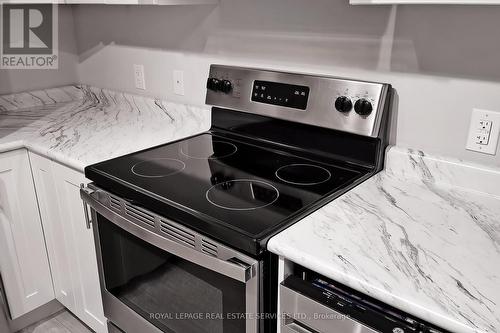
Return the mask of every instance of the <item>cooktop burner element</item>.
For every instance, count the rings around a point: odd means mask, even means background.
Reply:
[[[171,158],[155,158],[139,162],[133,165],[131,169],[132,173],[136,175],[141,177],[152,178],[160,178],[170,176],[178,173],[184,170],[186,166],[186,164],[180,160]]]
[[[192,142],[188,141],[183,145],[181,146],[180,151],[181,154],[187,157],[197,159],[221,159],[232,155],[237,152],[238,149],[236,145],[230,142],[213,140],[208,147],[206,147],[203,140],[193,140]]]
[[[317,165],[301,163],[296,163],[280,167],[275,174],[277,178],[287,183],[298,185],[302,185],[306,186],[315,185],[323,183],[327,181],[331,178],[331,173],[326,169]]]
[[[111,181],[107,188],[116,188],[116,184],[125,184],[125,188],[120,188],[120,193],[129,200],[140,202],[159,212],[173,204],[181,209],[196,212],[197,216],[201,216],[253,237],[264,233],[290,216],[362,175],[360,171],[333,164],[328,160],[314,160],[293,154],[297,152],[278,146],[265,147],[261,142],[249,140],[238,136],[222,135],[215,133],[205,133],[173,143],[156,147],[101,163],[91,168],[98,173],[91,176],[101,178],[101,183]],[[293,175],[294,168],[283,170],[278,174],[288,180],[306,183],[324,181],[314,186],[306,186],[278,180],[275,171],[284,166],[296,165],[313,165],[304,169],[309,173],[305,179]],[[215,147],[222,142],[231,144],[222,147],[237,147],[237,152],[223,158],[211,159]],[[195,148],[198,157],[205,156],[207,158],[190,158],[180,152],[188,152],[187,148]],[[147,193],[145,199],[142,192],[137,193],[134,189],[139,189]],[[195,223],[195,218],[186,221]],[[326,180],[325,173],[331,176]],[[215,148],[215,153],[219,152],[219,148]]]
[[[253,210],[265,207],[274,203],[279,198],[279,192],[277,188],[269,183],[260,180],[244,179],[236,179],[216,184],[206,191],[206,199],[212,204],[222,209],[243,211],[248,210]]]

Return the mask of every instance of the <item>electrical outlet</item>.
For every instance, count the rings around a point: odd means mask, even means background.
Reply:
[[[184,96],[185,92],[184,91],[184,72],[180,70],[174,70],[173,73],[173,82],[174,92],[175,94]]]
[[[145,90],[146,89],[145,78],[144,70],[144,66],[139,64],[134,64],[133,66],[134,70],[134,74],[135,86],[137,89]]]
[[[500,112],[477,109],[473,109],[470,125],[466,149],[492,155],[496,154],[497,147],[500,131]]]

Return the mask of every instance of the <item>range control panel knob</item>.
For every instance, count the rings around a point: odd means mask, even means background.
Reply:
[[[231,92],[232,88],[233,88],[232,85],[231,81],[227,80],[222,80],[221,82],[220,91],[227,94],[227,93]]]
[[[221,82],[219,79],[215,78],[208,78],[207,83],[207,89],[214,91],[219,91],[221,86]]]
[[[335,102],[335,107],[337,111],[345,113],[351,111],[352,107],[353,107],[352,102],[350,98],[345,96],[341,96],[337,98]]]
[[[360,98],[362,99],[357,100],[354,106],[355,112],[362,116],[366,116],[370,115],[373,110],[373,107],[370,101],[364,98]]]
[[[213,77],[209,77],[211,78],[208,78],[206,88],[212,91],[227,93],[226,94],[231,92],[233,88],[231,81],[227,80],[221,80]]]

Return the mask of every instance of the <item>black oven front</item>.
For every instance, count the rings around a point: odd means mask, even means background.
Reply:
[[[257,333],[262,320],[259,315],[262,283],[261,279],[262,263],[210,239],[166,218],[142,208],[93,186],[82,189],[81,193],[85,207],[90,206],[96,247],[105,316],[110,322],[126,333],[157,333],[161,332],[178,333]]]

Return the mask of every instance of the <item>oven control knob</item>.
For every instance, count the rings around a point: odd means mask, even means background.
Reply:
[[[337,98],[335,102],[335,106],[336,110],[343,113],[351,111],[353,104],[352,106],[352,102],[350,98],[345,96],[341,96]]]
[[[222,80],[221,83],[220,87],[220,91],[227,94],[227,93],[231,92],[232,89],[232,85],[231,81],[227,80]]]
[[[219,79],[215,78],[208,78],[206,88],[213,91],[219,91],[221,86],[221,82]]]
[[[370,101],[366,99],[362,98],[358,100],[357,100],[354,106],[355,112],[362,116],[366,116],[370,115],[373,110],[373,107]]]

